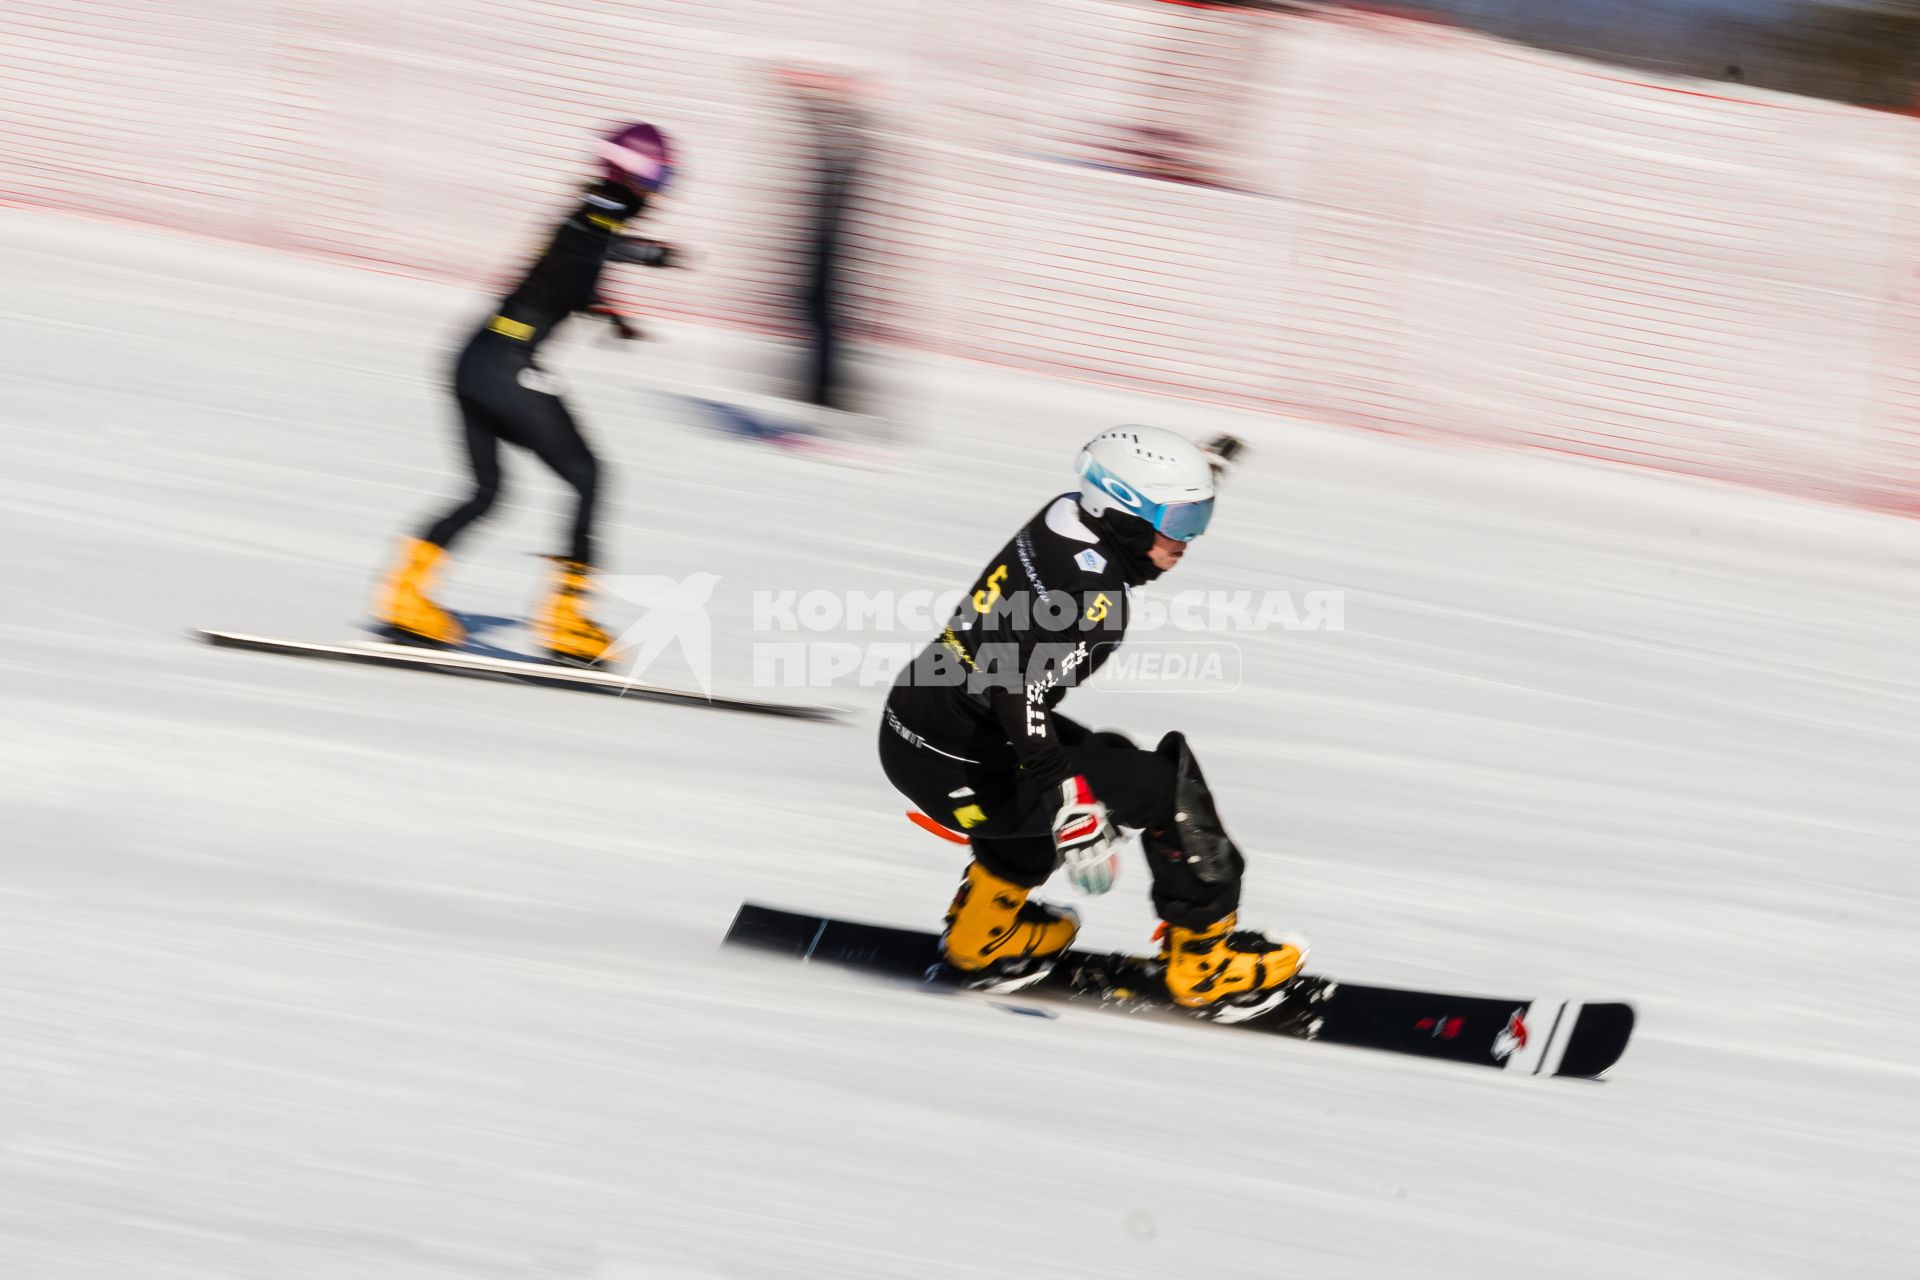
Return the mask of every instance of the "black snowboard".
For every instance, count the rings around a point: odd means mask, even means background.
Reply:
[[[1304,973],[1291,984],[1285,1002],[1244,1022],[1215,1024],[1227,1029],[1267,1033],[1533,1074],[1596,1079],[1615,1065],[1624,1052],[1635,1021],[1627,1004],[1496,998],[1362,986]],[[964,989],[966,978],[943,964],[935,934],[806,915],[750,904],[742,905],[726,937],[726,945],[753,949],[808,963],[829,964],[936,989]],[[1046,978],[1004,999],[1037,1005],[1057,1003],[1189,1021],[1209,1021],[1170,1002],[1153,959],[1116,954],[1101,955],[1070,950]]]

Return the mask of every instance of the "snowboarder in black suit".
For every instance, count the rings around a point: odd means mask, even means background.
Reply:
[[[1276,1002],[1304,959],[1300,948],[1235,928],[1245,860],[1222,827],[1203,776],[1183,735],[1171,732],[1150,752],[1118,733],[1090,731],[1056,710],[1067,691],[1095,673],[1116,649],[1129,623],[1130,591],[1175,566],[1212,517],[1217,472],[1239,447],[1230,437],[1205,451],[1171,430],[1123,426],[1099,434],[1079,455],[1080,492],[1058,496],[1021,529],[978,579],[949,626],[902,674],[890,694],[880,730],[880,759],[892,783],[937,823],[969,840],[974,857],[948,913],[942,943],[947,963],[1000,990],[1037,980],[1070,944],[1078,928],[1075,913],[1028,899],[1059,867],[1086,893],[1105,893],[1118,873],[1117,826],[1140,829],[1153,881],[1153,901],[1164,922],[1161,957],[1169,994],[1180,1005],[1243,1017]]]
[[[558,557],[555,585],[532,622],[536,640],[550,658],[588,666],[608,657],[613,638],[583,612],[595,555],[594,526],[601,483],[601,467],[561,396],[558,383],[538,362],[539,347],[573,314],[584,311],[608,318],[621,338],[639,336],[628,322],[603,304],[598,290],[603,267],[608,261],[660,267],[672,265],[673,250],[658,241],[624,234],[624,229],[670,181],[673,154],[667,138],[652,124],[631,124],[611,132],[601,141],[602,173],[585,191],[523,278],[476,330],[455,361],[453,385],[473,482],[469,496],[404,543],[399,563],[384,583],[375,612],[384,629],[397,640],[455,646],[466,638],[456,618],[427,597],[428,584],[459,534],[491,509],[501,492],[500,443],[505,442],[529,450],[574,489],[576,498],[567,549]]]

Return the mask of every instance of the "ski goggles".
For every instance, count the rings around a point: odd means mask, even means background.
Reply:
[[[1082,474],[1084,478],[1101,489],[1132,515],[1149,522],[1156,531],[1175,541],[1186,542],[1204,533],[1210,523],[1215,501],[1211,496],[1202,500],[1153,503],[1110,473],[1096,462],[1087,461]]]
[[[1187,542],[1203,533],[1209,525],[1214,505],[1214,499],[1208,498],[1200,501],[1162,504],[1153,508],[1152,523],[1157,531],[1174,541]]]

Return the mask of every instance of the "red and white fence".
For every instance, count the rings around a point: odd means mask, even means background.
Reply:
[[[1666,84],[1433,26],[1381,18],[1271,15],[1152,0],[728,0],[307,0],[11,1],[0,26],[0,201],[115,216],[484,284],[523,253],[538,221],[582,170],[590,132],[615,119],[652,118],[677,136],[686,164],[662,229],[700,249],[700,271],[645,276],[646,309],[760,329],[783,329],[805,183],[801,132],[766,70],[822,56],[854,62],[883,87],[884,148],[864,216],[863,313],[885,338],[990,361],[1399,432],[1549,448],[1914,513],[1920,502],[1920,121],[1786,96]]]

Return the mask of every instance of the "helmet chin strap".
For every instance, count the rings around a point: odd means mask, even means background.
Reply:
[[[1149,522],[1111,507],[1099,516],[1086,516],[1087,522],[1107,544],[1117,552],[1126,581],[1131,585],[1143,585],[1159,577],[1163,571],[1150,558],[1157,534]]]

